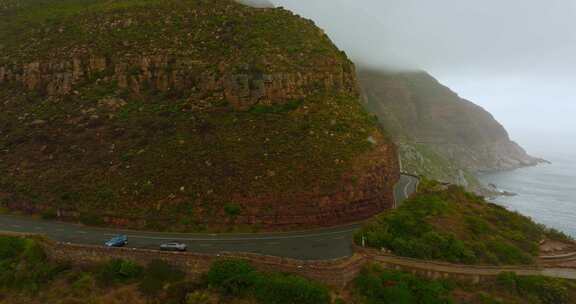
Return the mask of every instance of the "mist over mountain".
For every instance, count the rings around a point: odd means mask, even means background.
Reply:
[[[369,66],[408,70],[426,70],[462,96],[484,107],[506,126],[512,137],[524,143],[533,141],[532,134],[537,133],[547,137],[556,137],[555,142],[564,143],[564,136],[576,136],[576,123],[572,118],[576,113],[576,93],[572,84],[576,82],[573,69],[576,65],[576,32],[572,31],[576,23],[576,4],[572,1],[553,0],[549,1],[492,0],[477,2],[451,0],[431,1],[403,0],[368,0],[364,1],[334,0],[301,1],[296,0],[274,0],[275,4],[289,8],[318,23],[349,56],[359,63]]]
[[[271,2],[267,0],[237,0],[237,2],[238,2],[245,5],[257,8],[270,8],[274,7],[274,4]]]
[[[541,72],[550,73],[569,73],[576,61],[573,55],[576,51],[575,34],[572,30],[575,23],[576,10],[574,2],[557,0],[528,2],[519,0],[501,1],[491,0],[480,2],[468,2],[453,0],[426,2],[414,0],[367,0],[360,3],[347,0],[320,0],[316,1],[274,0],[279,5],[283,5],[315,21],[330,34],[339,45],[348,51],[353,58],[375,65],[395,65],[407,68],[420,68],[439,73],[465,72],[494,74],[529,73]]]

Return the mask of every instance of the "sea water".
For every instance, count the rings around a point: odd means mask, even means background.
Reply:
[[[552,162],[552,164],[544,164],[534,167],[524,168],[511,171],[488,174],[480,176],[481,181],[486,184],[494,184],[501,190],[516,193],[516,196],[494,198],[495,202],[534,219],[535,221],[557,229],[576,237],[576,151],[573,153],[564,151],[560,153],[555,152],[549,153],[543,157]]]

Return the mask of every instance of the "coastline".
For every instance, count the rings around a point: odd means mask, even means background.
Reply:
[[[560,230],[576,237],[576,198],[576,190],[573,186],[576,182],[576,162],[568,155],[557,156],[551,155],[546,157],[551,161],[541,162],[537,165],[502,171],[479,174],[477,176],[483,185],[495,185],[498,190],[517,194],[513,196],[505,196],[501,195],[487,196],[490,201],[533,218],[538,222]]]

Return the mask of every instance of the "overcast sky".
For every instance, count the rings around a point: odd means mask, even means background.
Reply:
[[[317,22],[355,61],[373,65],[427,70],[461,95],[483,106],[495,115],[508,129],[513,137],[531,150],[543,151],[542,144],[553,142],[558,147],[576,142],[576,0],[489,0],[481,1],[447,0],[273,0],[277,3]]]

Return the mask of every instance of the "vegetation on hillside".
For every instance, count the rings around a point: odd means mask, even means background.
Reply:
[[[188,280],[182,271],[159,260],[154,260],[144,267],[127,260],[111,260],[105,263],[80,268],[54,262],[47,259],[37,239],[1,236],[0,241],[0,304],[7,304],[127,304],[291,304],[387,304],[449,304],[453,303],[478,304],[568,304],[576,301],[576,282],[536,276],[523,277],[510,273],[502,273],[496,280],[488,280],[476,285],[448,280],[430,280],[408,273],[384,269],[376,264],[365,267],[353,282],[343,290],[331,289],[316,282],[294,275],[272,272],[260,272],[244,260],[222,260],[214,263],[208,272],[197,280]]]
[[[87,0],[2,0],[0,7],[0,35],[5,57],[0,57],[0,61],[35,60],[46,58],[68,58],[71,50],[85,49],[95,54],[123,54],[159,53],[178,54],[199,60],[205,64],[214,63],[223,58],[241,63],[251,64],[255,61],[272,69],[280,71],[299,70],[318,61],[323,62],[328,58],[337,58],[347,62],[346,56],[335,47],[324,33],[313,25],[312,21],[294,17],[291,12],[283,9],[258,10],[239,4],[232,0],[133,0],[111,1]],[[284,56],[276,56],[281,49]]]
[[[361,244],[363,238],[367,246],[379,249],[386,249],[401,256],[432,260],[438,260],[456,263],[502,265],[533,264],[539,253],[539,242],[545,238],[566,238],[563,235],[535,223],[530,219],[515,212],[508,211],[503,207],[488,202],[483,198],[467,192],[460,187],[450,186],[445,189],[437,183],[424,181],[420,193],[405,202],[397,209],[382,215],[364,226],[355,236],[357,244]]]
[[[26,211],[42,211],[45,218],[54,218],[58,213],[94,226],[112,222],[141,229],[187,231],[213,230],[235,228],[253,231],[259,227],[235,227],[234,221],[244,215],[254,216],[275,215],[280,207],[274,203],[293,201],[295,196],[333,194],[345,177],[354,179],[360,158],[386,140],[381,134],[375,119],[363,109],[353,87],[340,91],[313,89],[303,97],[276,104],[258,104],[246,110],[236,110],[222,91],[196,95],[199,88],[186,88],[184,93],[177,90],[160,91],[142,86],[137,94],[119,86],[110,65],[100,73],[85,67],[86,82],[74,83],[73,93],[65,96],[46,96],[39,92],[25,92],[20,88],[0,87],[0,168],[5,174],[0,175],[0,206]],[[14,69],[19,62],[71,60],[70,55],[103,56],[116,64],[127,64],[127,78],[144,77],[143,67],[125,59],[140,56],[169,55],[164,72],[167,79],[179,73],[221,81],[220,75],[257,75],[261,80],[267,75],[310,71],[319,66],[333,68],[353,78],[353,65],[314,24],[283,9],[254,9],[229,0],[132,0],[110,1],[86,0],[0,0],[0,63]],[[205,103],[218,103],[208,110],[195,107]],[[282,86],[296,80],[284,79]],[[178,64],[186,65],[186,69],[178,70]]]
[[[233,197],[283,196],[310,191],[315,187],[330,190],[336,185],[343,173],[350,169],[356,156],[371,150],[374,145],[367,140],[377,127],[374,121],[351,96],[317,96],[291,108],[263,111],[259,109],[247,112],[191,113],[184,111],[185,104],[154,104],[152,100],[146,101],[133,100],[112,118],[106,118],[106,110],[99,109],[89,113],[103,118],[92,128],[90,118],[85,118],[87,124],[70,125],[68,117],[75,116],[90,103],[97,108],[97,100],[86,100],[81,103],[54,103],[39,99],[14,101],[8,104],[0,114],[0,124],[5,131],[0,138],[0,151],[6,161],[0,165],[7,174],[0,176],[0,187],[12,193],[12,201],[27,201],[32,204],[51,205],[53,214],[58,209],[79,211],[85,224],[99,224],[105,214],[147,219],[147,229],[197,230],[203,228],[205,217],[229,215],[231,207],[236,207],[233,216],[242,213]],[[23,112],[37,119],[49,119],[49,126],[38,128],[34,126],[22,126],[18,119]],[[16,172],[7,165],[20,159],[34,159]],[[65,173],[55,168],[67,168]]]
[[[210,286],[216,288],[223,294],[227,296],[238,297],[250,297],[256,299],[259,303],[266,304],[289,304],[293,303],[310,304],[327,304],[331,303],[331,297],[327,288],[319,284],[297,276],[278,273],[263,273],[255,270],[249,263],[239,260],[227,260],[225,261],[216,262],[206,276],[206,280]]]
[[[364,268],[353,283],[353,291],[358,303],[369,304],[407,304],[414,303],[437,304],[444,304],[453,303],[451,296],[452,287],[448,281],[433,281],[420,278],[412,274],[396,271],[385,270],[377,266],[373,266]]]
[[[435,280],[425,279],[409,273],[384,269],[377,266],[371,266],[364,269],[353,283],[352,292],[354,298],[352,303],[361,304],[450,304],[454,303],[477,304],[566,304],[576,302],[576,283],[573,281],[536,276],[517,276],[512,273],[503,273],[494,280],[490,280],[477,284],[471,284],[447,280]]]
[[[478,178],[467,170],[460,167],[432,149],[428,144],[403,142],[399,144],[399,154],[402,164],[402,170],[419,176],[424,176],[436,180],[463,186],[467,189],[479,193],[488,192],[478,179]],[[391,134],[396,134],[391,131],[387,131]]]
[[[192,304],[240,303],[269,304],[289,304],[294,303],[325,304],[332,303],[328,289],[322,285],[297,276],[271,272],[265,273],[257,271],[249,264],[240,260],[226,260],[215,263],[202,280],[188,281],[181,271],[159,260],[153,260],[145,268],[127,260],[111,260],[106,263],[86,268],[79,268],[57,263],[47,260],[39,242],[32,239],[16,237],[0,237],[0,303],[5,304],[37,303],[41,304],[59,303],[74,304],[78,303],[111,304],[141,303]]]

